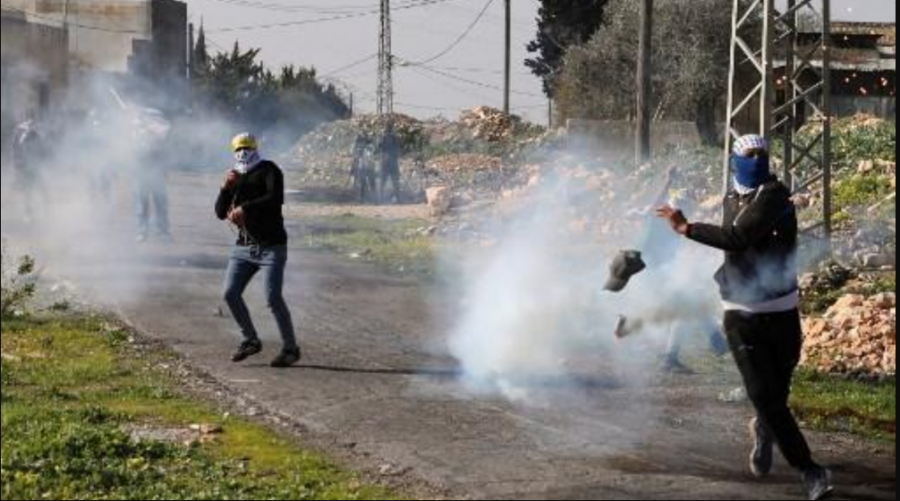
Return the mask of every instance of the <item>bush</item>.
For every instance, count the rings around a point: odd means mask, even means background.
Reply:
[[[884,199],[894,191],[889,178],[873,175],[857,174],[837,181],[833,188],[834,205],[836,210],[848,210],[854,208],[866,208]]]
[[[35,261],[27,256],[14,260],[9,255],[4,245],[2,251],[2,289],[2,310],[0,310],[0,316],[6,318],[25,306],[35,293],[35,285],[33,279],[33,275],[35,271]]]
[[[854,169],[863,161],[870,161],[881,160],[891,162],[896,162],[896,124],[889,121],[882,120],[863,115],[841,119],[832,124],[832,163],[835,170]],[[809,145],[821,131],[821,124],[814,123],[803,128],[800,132],[798,139],[798,145]],[[801,177],[810,176],[812,166],[807,160],[800,164],[798,171]],[[820,145],[811,152],[815,155],[822,154]],[[781,151],[781,145],[776,143],[774,151]]]
[[[862,121],[862,117],[857,117],[840,120],[834,125],[833,156],[834,163],[838,166],[855,167],[861,160],[877,160],[896,161],[896,124],[892,122],[877,120]]]
[[[0,389],[2,389],[3,395],[3,400],[5,401],[6,388],[12,386],[14,383],[14,381],[11,369],[5,359],[0,362]]]

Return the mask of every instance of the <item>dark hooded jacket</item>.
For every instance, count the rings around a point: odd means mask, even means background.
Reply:
[[[722,226],[703,224],[692,224],[688,233],[689,238],[702,244],[725,251],[725,263],[715,275],[724,300],[731,302],[750,305],[768,302],[788,295],[798,290],[798,270],[797,263],[798,223],[796,208],[791,198],[791,191],[773,175],[768,181],[752,193],[741,195],[734,191],[727,195],[724,204],[724,218]]]

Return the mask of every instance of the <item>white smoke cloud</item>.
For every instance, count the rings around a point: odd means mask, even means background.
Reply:
[[[642,233],[649,218],[626,220],[635,207],[628,202],[620,202],[611,207],[595,208],[603,217],[634,227],[624,241],[599,241],[567,231],[573,217],[565,179],[535,197],[540,203],[491,232],[499,244],[486,252],[480,247],[467,258],[478,263],[467,273],[462,286],[463,307],[448,340],[451,353],[460,362],[466,387],[479,394],[497,394],[520,404],[541,404],[540,392],[546,381],[566,381],[569,387],[577,389],[587,374],[613,375],[631,384],[649,383],[657,373],[671,329],[678,324],[695,330],[717,326],[720,310],[718,295],[712,274],[722,261],[721,254],[684,241],[671,245],[681,237],[665,232]],[[654,265],[633,279],[626,290],[617,295],[603,290],[608,274],[608,266],[617,251],[627,248],[646,250],[671,247],[676,254],[666,265]],[[617,343],[614,332],[619,314],[644,323],[641,330],[632,337]],[[635,179],[609,187],[623,194],[648,192],[646,182]],[[603,365],[592,367],[586,375],[583,360]]]

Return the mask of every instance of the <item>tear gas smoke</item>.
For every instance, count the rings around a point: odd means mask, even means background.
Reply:
[[[588,359],[593,372],[618,375],[632,384],[649,381],[663,354],[663,347],[675,325],[715,328],[721,312],[713,272],[723,259],[719,253],[690,244],[668,231],[644,232],[644,225],[661,224],[648,215],[641,220],[629,220],[627,213],[634,213],[634,203],[620,202],[614,207],[595,208],[615,223],[632,225],[632,235],[647,234],[627,241],[597,241],[569,232],[573,201],[568,198],[568,180],[557,180],[535,198],[539,203],[492,230],[493,237],[500,243],[487,252],[480,248],[467,258],[472,264],[462,283],[463,309],[449,339],[450,350],[462,366],[465,384],[478,393],[497,393],[516,402],[529,403],[543,380],[568,379],[573,388],[579,385],[580,360]],[[611,258],[623,247],[643,250],[668,249],[665,263],[650,263],[650,268],[632,279],[628,288],[618,295],[603,290]],[[616,343],[614,332],[619,314],[640,322],[641,338]],[[647,186],[619,182],[609,187],[619,193],[644,193]]]

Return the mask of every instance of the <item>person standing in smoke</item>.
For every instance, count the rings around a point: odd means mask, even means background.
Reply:
[[[283,342],[282,352],[271,362],[274,369],[291,367],[301,360],[301,351],[296,339],[292,317],[283,296],[284,277],[288,256],[288,238],[284,223],[282,208],[285,198],[283,173],[276,164],[261,157],[257,140],[251,134],[241,134],[231,141],[237,164],[227,174],[219,194],[215,209],[219,219],[228,221],[238,229],[238,240],[231,255],[226,277],[224,297],[245,338],[231,359],[236,363],[242,362],[262,352],[263,346],[243,295],[250,282],[257,273],[263,272],[267,302],[276,320]]]
[[[831,492],[830,473],[814,461],[808,444],[788,405],[793,375],[800,360],[803,338],[799,305],[798,267],[797,262],[798,220],[790,189],[771,174],[768,141],[763,137],[752,135],[740,138],[735,144],[731,161],[735,172],[735,188],[726,195],[724,220],[722,226],[689,222],[683,213],[669,206],[658,208],[658,216],[667,221],[675,231],[693,241],[725,252],[725,263],[716,274],[725,310],[724,328],[733,354],[757,414],[750,426],[755,446],[750,461],[751,473],[760,478],[767,476],[773,468],[773,448],[776,443],[792,467],[800,471],[810,499],[819,501]]]
[[[392,121],[388,120],[381,146],[381,170],[380,197],[382,204],[386,200],[385,196],[387,183],[390,179],[393,189],[393,194],[392,203],[400,203],[401,199],[400,178],[401,174],[400,167],[401,144],[396,132]]]
[[[89,172],[89,181],[93,199],[105,206],[112,202],[113,170],[108,159],[102,159],[94,159],[95,164]],[[102,148],[105,135],[106,125],[103,117],[98,110],[90,110],[81,123],[81,140],[85,143],[87,151],[98,151]]]
[[[351,168],[351,181],[355,191],[359,196],[359,202],[364,205],[373,193],[377,197],[377,176],[373,162],[372,145],[370,140],[363,134],[359,134],[355,142],[353,152],[353,160]]]
[[[30,119],[23,122],[17,126],[14,134],[11,151],[11,157],[15,179],[15,188],[21,192],[24,203],[23,207],[25,220],[30,222],[35,218],[37,209],[36,204],[45,202],[42,170],[47,153],[47,145],[35,120]]]
[[[727,353],[727,347],[714,314],[708,311],[707,300],[702,290],[695,290],[688,294],[680,294],[674,289],[666,296],[682,298],[677,304],[667,301],[655,305],[647,310],[640,316],[620,316],[615,331],[616,338],[621,339],[653,326],[663,329],[668,333],[667,347],[663,359],[662,370],[667,373],[689,375],[694,372],[681,362],[682,345],[686,337],[695,333],[701,333],[707,338],[711,351],[718,357]],[[652,210],[642,211],[644,230],[639,248],[647,268],[645,279],[659,287],[682,288],[689,284],[680,283],[677,278],[683,273],[676,262],[683,249],[681,242],[669,229],[666,224],[653,216]],[[684,210],[688,210],[689,200],[676,187],[681,184],[682,178],[677,168],[673,167],[667,171],[666,181],[654,199],[652,207],[659,207],[667,202]]]
[[[167,185],[168,158],[164,146],[171,126],[156,110],[140,110],[135,122],[135,132],[138,154],[138,162],[135,173],[135,199],[138,230],[137,242],[142,243],[147,241],[150,235],[151,221],[155,226],[156,235],[164,242],[171,242],[169,215],[169,205]],[[151,215],[151,205],[154,211]]]

